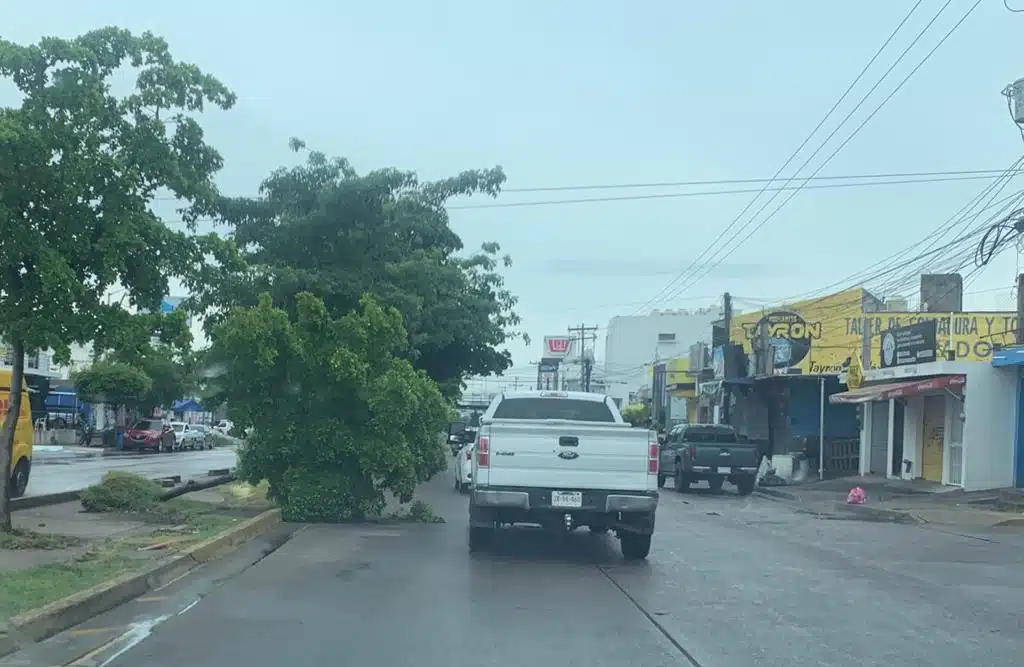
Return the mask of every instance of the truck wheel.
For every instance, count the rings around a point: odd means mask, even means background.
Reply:
[[[723,477],[714,477],[709,480],[709,486],[712,492],[717,492],[721,490],[725,481]]]
[[[627,560],[641,560],[647,558],[650,550],[652,534],[629,533],[623,532],[620,537],[620,548],[624,558]]]
[[[688,492],[690,487],[690,481],[686,475],[682,471],[681,466],[677,465],[674,476],[674,490],[681,493],[684,492]]]
[[[10,498],[21,498],[26,492],[29,480],[30,469],[27,461],[23,459],[14,467],[10,482]]]
[[[756,479],[754,476],[741,477],[737,482],[738,492],[742,496],[750,495],[753,491],[755,487]]]
[[[482,551],[489,547],[494,537],[495,529],[490,527],[477,527],[471,526],[469,529],[469,548],[470,552],[477,552]]]

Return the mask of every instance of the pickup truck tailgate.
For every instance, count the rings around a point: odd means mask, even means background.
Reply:
[[[710,467],[713,472],[720,468],[757,467],[759,460],[757,444],[739,443],[698,442],[691,445],[695,450],[695,455],[693,463],[693,467]]]
[[[571,489],[590,489],[643,490],[648,487],[648,456],[649,432],[626,425],[573,423],[550,420],[541,423],[495,420],[480,436],[489,438],[489,467],[479,470],[477,482],[491,486],[553,487]]]

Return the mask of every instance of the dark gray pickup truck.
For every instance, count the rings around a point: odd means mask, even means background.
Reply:
[[[660,451],[659,488],[669,477],[673,479],[675,491],[686,492],[693,483],[704,480],[708,482],[711,489],[718,491],[726,480],[736,485],[741,495],[748,495],[754,490],[759,461],[759,449],[756,444],[741,441],[732,426],[712,424],[682,424],[673,428],[666,437]]]

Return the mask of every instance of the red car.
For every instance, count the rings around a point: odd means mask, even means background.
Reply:
[[[148,419],[139,421],[124,433],[124,449],[150,449],[158,453],[169,452],[173,450],[175,442],[175,436],[173,430],[161,420]]]

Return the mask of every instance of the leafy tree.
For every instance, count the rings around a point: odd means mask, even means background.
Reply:
[[[129,364],[111,361],[100,361],[74,374],[73,379],[77,393],[84,401],[110,404],[116,407],[137,407],[152,390],[153,382],[145,372]]]
[[[101,359],[109,354],[129,363],[133,363],[146,356],[152,354],[154,340],[162,347],[170,350],[179,355],[187,355],[191,349],[192,337],[185,312],[179,310],[169,313],[154,312],[148,313],[130,313],[122,308],[108,314],[100,323],[93,340],[93,352],[96,359]]]
[[[434,382],[402,356],[409,346],[401,315],[394,308],[382,308],[371,296],[363,297],[358,310],[333,319],[322,300],[307,293],[296,295],[293,315],[272,305],[270,295],[263,295],[255,308],[234,308],[216,328],[212,355],[223,374],[220,385],[240,428],[256,426],[240,453],[240,471],[251,484],[268,479],[271,495],[281,503],[285,518],[300,521],[336,521],[361,518],[383,511],[385,490],[393,491],[403,503],[411,500],[416,485],[447,467],[447,459],[439,435],[451,410]]]
[[[478,253],[462,257],[462,242],[449,226],[445,203],[453,197],[477,194],[496,196],[506,177],[500,168],[467,172],[439,181],[422,184],[414,173],[384,168],[361,176],[344,158],[328,159],[323,153],[311,152],[302,166],[274,171],[262,184],[259,198],[222,199],[219,211],[223,220],[232,226],[241,262],[225,263],[218,279],[210,281],[199,303],[225,311],[234,306],[253,307],[262,293],[270,294],[275,304],[294,314],[297,294],[306,291],[320,298],[334,318],[358,310],[361,296],[370,293],[379,303],[396,308],[402,315],[410,343],[407,353],[417,368],[425,370],[450,398],[460,393],[465,376],[500,373],[511,365],[510,355],[499,348],[517,335],[518,317],[513,310],[517,300],[506,289],[498,268],[511,264],[496,243],[485,244]],[[303,150],[305,145],[293,139],[292,149]],[[212,329],[218,319],[214,316],[207,320]]]
[[[67,361],[71,342],[87,343],[121,315],[120,305],[104,303],[104,296],[113,285],[124,289],[131,305],[154,311],[167,291],[168,275],[178,275],[194,281],[207,255],[220,253],[224,244],[214,235],[191,237],[183,230],[171,230],[149,208],[157,189],[165,189],[184,202],[181,215],[191,226],[199,215],[208,215],[217,198],[212,176],[223,166],[220,155],[205,143],[200,125],[187,114],[200,112],[208,104],[228,109],[236,97],[219,82],[193,65],[174,61],[164,41],[148,32],[138,36],[117,28],[103,28],[74,39],[46,38],[28,47],[0,40],[0,76],[11,80],[21,92],[20,106],[0,109],[0,303],[0,335],[14,352],[13,386],[21,385],[25,351],[53,348],[58,361]],[[0,437],[0,471],[8,471],[21,394],[14,390]],[[11,530],[6,474],[0,474],[0,530]],[[114,94],[113,75],[123,76],[126,67],[138,75],[133,89],[123,95]]]
[[[166,346],[156,345],[143,352],[130,361],[151,380],[151,388],[140,398],[138,408],[146,415],[152,414],[154,407],[170,407],[175,400],[186,398],[195,388],[194,364],[192,354],[181,355]],[[112,359],[127,359],[119,355],[114,355]]]
[[[637,426],[646,425],[650,419],[650,411],[647,405],[640,403],[633,403],[623,407],[621,414],[624,420],[633,426]]]
[[[169,406],[176,400],[184,397],[195,389],[195,356],[190,350],[192,338],[185,312],[133,314],[123,311],[119,316],[110,318],[105,329],[97,335],[94,345],[96,357],[129,365],[143,372],[151,380],[151,388],[133,404],[144,414],[151,414],[153,408]]]

